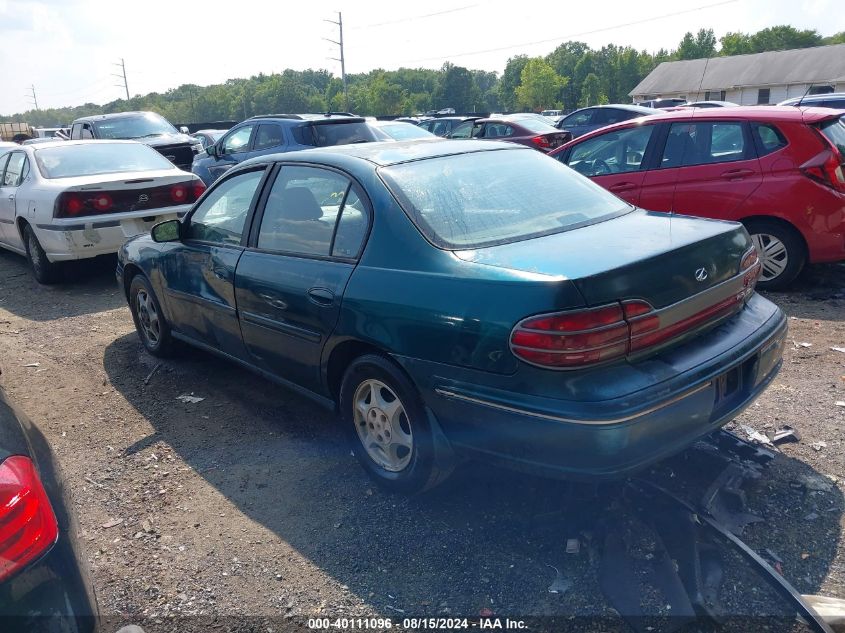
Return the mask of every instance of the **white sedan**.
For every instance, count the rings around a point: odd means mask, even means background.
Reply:
[[[59,281],[61,262],[115,253],[128,238],[147,232],[155,223],[183,216],[206,188],[199,178],[178,168],[149,146],[131,141],[60,141],[0,149],[0,246],[28,257],[36,278],[41,284]]]

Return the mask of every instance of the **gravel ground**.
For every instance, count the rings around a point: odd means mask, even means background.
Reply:
[[[101,609],[116,622],[139,622],[150,630],[281,630],[279,623],[303,624],[308,617],[480,616],[557,617],[558,625],[539,619],[531,629],[580,630],[578,615],[606,618],[600,630],[626,630],[599,590],[595,550],[583,535],[585,510],[596,506],[597,491],[541,480],[475,463],[462,465],[445,486],[413,499],[387,495],[373,486],[349,453],[330,413],[248,372],[195,350],[158,365],[140,346],[108,260],[73,267],[68,285],[38,287],[19,257],[3,252],[0,256],[0,355],[4,384],[13,401],[39,425],[57,453],[74,496]],[[801,432],[802,442],[784,445],[765,476],[748,487],[750,509],[765,519],[748,527],[743,538],[760,553],[767,548],[778,558],[784,574],[800,591],[845,598],[845,552],[841,540],[845,470],[845,408],[834,404],[845,399],[845,354],[830,348],[845,345],[845,266],[827,266],[810,269],[793,292],[770,295],[789,315],[790,332],[783,370],[774,384],[737,422],[764,432],[789,424]],[[749,581],[731,567],[722,600],[738,616],[752,614]],[[688,454],[661,465],[656,476],[690,485],[692,497],[701,493]],[[557,568],[570,586],[564,593],[549,593]],[[564,553],[566,538],[580,536],[583,546],[578,555]],[[627,521],[626,509],[612,508],[602,516]],[[185,394],[204,398],[193,404],[176,400]],[[257,619],[248,621],[225,618],[247,615]]]

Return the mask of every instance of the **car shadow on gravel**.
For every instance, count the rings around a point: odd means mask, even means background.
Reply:
[[[47,321],[96,313],[125,306],[126,302],[116,283],[115,276],[116,256],[107,256],[67,263],[64,268],[62,281],[54,285],[41,285],[35,280],[25,258],[0,248],[0,307],[22,318],[34,321]],[[83,302],[78,300],[80,295],[88,298]]]
[[[167,444],[194,470],[248,518],[263,525],[360,599],[387,617],[496,614],[519,616],[609,616],[615,613],[603,597],[597,575],[598,553],[591,524],[592,511],[606,502],[604,488],[549,481],[477,463],[462,464],[445,486],[412,498],[385,494],[372,484],[354,460],[331,413],[247,371],[198,351],[187,350],[174,360],[164,361],[147,386],[144,381],[158,361],[146,355],[133,333],[117,340],[105,349],[104,366],[112,385],[154,426],[155,434],[116,449],[128,455],[142,454],[159,441]],[[765,475],[748,488],[748,508],[765,519],[746,528],[743,538],[757,550],[777,557],[786,577],[803,593],[816,593],[836,556],[844,498],[835,484],[814,491],[805,482],[824,479],[807,465],[780,455]],[[704,489],[684,474],[698,469],[684,453],[660,465],[654,476],[666,482],[683,482],[681,493],[699,499]],[[309,581],[284,577],[278,591],[295,599],[298,586]],[[548,592],[559,570],[568,588],[558,594]],[[176,397],[187,392],[206,399],[195,404],[181,404]],[[580,554],[565,553],[567,538],[580,539]],[[332,616],[341,607],[329,600],[321,612]],[[272,566],[275,556],[272,544],[260,553]],[[625,520],[623,516],[603,514],[603,521]],[[742,598],[729,604],[749,605]]]

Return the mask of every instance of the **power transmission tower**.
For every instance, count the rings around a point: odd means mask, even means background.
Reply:
[[[349,111],[348,93],[345,69],[345,62],[343,36],[342,14],[338,11],[338,21],[336,21],[326,19],[325,21],[338,26],[339,30],[339,41],[335,41],[328,38],[322,38],[340,47],[339,48],[340,54],[340,58],[328,58],[340,62],[344,95],[344,110]]]
[[[122,70],[122,74],[117,74],[113,73],[112,75],[123,79],[123,83],[122,85],[125,89],[126,96],[126,100],[129,101],[130,97],[129,93],[124,60],[122,57],[120,63],[115,63],[112,65],[120,66]],[[117,87],[121,87],[121,84],[116,84]]]
[[[31,85],[31,92],[26,94],[25,96],[29,98],[33,101],[35,110],[39,109],[36,95],[34,85]]]

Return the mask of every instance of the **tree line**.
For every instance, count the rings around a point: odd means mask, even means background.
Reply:
[[[363,115],[408,115],[450,107],[459,112],[510,112],[556,108],[566,110],[602,103],[629,102],[628,93],[661,62],[845,43],[845,31],[826,38],[814,30],[799,30],[786,25],[767,28],[755,33],[728,33],[717,40],[711,28],[686,33],[675,49],[650,52],[610,44],[596,50],[579,41],[567,41],[545,56],[518,55],[509,59],[502,74],[463,67],[447,62],[439,70],[402,68],[394,71],[377,70],[347,76],[348,104],[341,80],[326,70],[284,71],[277,74],[264,74],[204,87],[188,83],[162,93],[151,93],[100,105],[90,103],[66,108],[31,110],[8,117],[13,122],[27,122],[36,126],[64,125],[81,116],[135,110],[155,111],[176,123],[240,120],[260,113],[350,111]]]

